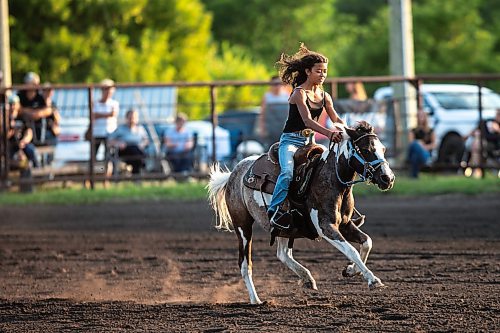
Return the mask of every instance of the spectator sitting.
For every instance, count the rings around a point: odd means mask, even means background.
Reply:
[[[133,109],[126,112],[126,124],[120,126],[108,136],[108,145],[118,148],[118,156],[127,164],[132,165],[132,174],[135,175],[139,174],[144,164],[144,159],[146,156],[144,149],[148,143],[148,136],[144,128],[139,125],[139,116],[137,110]]]
[[[192,151],[194,144],[193,133],[185,128],[185,124],[187,120],[187,116],[179,112],[175,120],[175,128],[168,130],[164,133],[164,142],[167,152],[166,158],[169,162],[173,172],[177,173],[190,171],[192,166],[193,160]]]
[[[102,143],[105,145],[105,150],[107,150],[106,144],[109,134],[117,129],[117,118],[119,110],[119,102],[113,99],[112,97],[115,91],[114,81],[110,79],[104,79],[101,83],[103,86],[101,90],[101,98],[93,104],[93,126],[94,148],[95,155]]]
[[[435,134],[432,128],[429,127],[428,122],[427,114],[420,110],[417,114],[417,127],[411,130],[409,140],[410,143],[408,151],[408,160],[410,164],[410,176],[413,178],[417,178],[421,167],[431,164],[431,153],[436,144]]]
[[[9,109],[9,120],[8,124],[7,137],[9,144],[9,157],[14,163],[12,164],[22,170],[29,169],[29,165],[25,162],[30,161],[34,167],[38,167],[38,163],[36,158],[35,147],[31,142],[33,137],[33,131],[27,124],[23,117],[19,117],[20,103],[19,97],[16,95],[11,95],[9,98],[8,111]]]
[[[35,88],[32,89],[22,90],[18,93],[21,105],[20,116],[24,118],[29,126],[33,129],[33,143],[37,146],[55,145],[57,136],[59,132],[58,124],[60,119],[59,115],[53,106],[51,101],[53,90],[48,88],[47,99],[51,105],[49,106],[46,105],[46,98]],[[28,72],[23,80],[26,85],[37,86],[39,85],[40,81],[39,75],[33,72]]]
[[[469,155],[465,162],[467,167],[464,174],[468,177],[472,175],[478,178],[482,176],[482,171],[480,167],[482,161],[481,150],[481,133],[483,136],[483,155],[485,159],[490,158],[498,162],[500,155],[500,109],[497,109],[495,118],[491,119],[481,120],[478,127],[474,129],[471,133],[464,137]]]
[[[51,115],[46,119],[45,129],[46,133],[46,142],[52,145],[57,143],[57,138],[60,133],[60,121],[61,117],[55,103],[52,99],[54,94],[54,90],[49,83],[45,83],[42,87],[42,95],[44,99],[45,103],[45,107],[50,108],[52,111]]]

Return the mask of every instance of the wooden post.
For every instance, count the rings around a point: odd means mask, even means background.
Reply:
[[[94,191],[95,181],[95,164],[96,160],[95,153],[95,149],[93,133],[93,87],[89,85],[88,90],[89,115],[89,134],[90,138],[89,142],[90,146],[89,172],[90,188]]]
[[[212,162],[215,163],[217,162],[216,150],[217,146],[216,139],[216,129],[218,125],[218,121],[216,109],[216,101],[215,86],[211,85],[210,88],[210,106],[211,110],[212,132]]]
[[[484,164],[486,163],[486,159],[484,157],[484,145],[483,143],[486,133],[484,133],[484,126],[482,126],[483,118],[482,92],[483,81],[479,81],[477,82],[478,88],[478,101],[479,119],[479,123],[480,136],[479,147],[480,161],[479,161],[481,173],[481,176],[484,180],[485,176],[485,171]]]
[[[8,174],[10,166],[9,163],[9,148],[7,134],[8,128],[10,127],[7,106],[8,101],[7,94],[6,90],[3,95],[4,99],[2,109],[1,121],[2,129],[2,152],[3,156],[1,156],[2,164],[0,166],[2,182],[1,187],[8,187]]]
[[[10,87],[12,83],[11,78],[11,69],[10,46],[9,19],[8,0],[0,0],[0,68],[3,73],[3,78],[2,87]]]

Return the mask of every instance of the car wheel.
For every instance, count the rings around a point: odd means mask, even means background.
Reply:
[[[459,135],[455,134],[450,134],[445,137],[442,143],[439,150],[438,162],[441,164],[446,164],[455,166],[459,165],[462,159],[465,148],[465,145],[463,140]]]

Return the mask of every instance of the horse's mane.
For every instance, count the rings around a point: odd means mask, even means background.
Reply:
[[[354,128],[354,130],[363,132],[368,133],[374,133],[374,129],[372,125],[365,121],[359,121]]]

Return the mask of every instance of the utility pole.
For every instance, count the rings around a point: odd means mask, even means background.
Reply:
[[[10,87],[12,83],[11,74],[10,44],[9,29],[9,17],[8,0],[0,0],[0,68],[3,73],[3,80],[1,84],[2,87]]]
[[[413,31],[412,17],[411,0],[389,0],[390,10],[390,75],[398,76],[411,77],[415,77],[414,62],[414,54]],[[401,127],[401,132],[397,133],[400,144],[398,148],[399,152],[405,152],[408,145],[408,131],[416,125],[417,102],[415,88],[410,84],[406,82],[398,82],[390,84],[393,88],[393,97],[400,111]],[[402,159],[398,162],[403,162],[405,154],[399,154]]]

